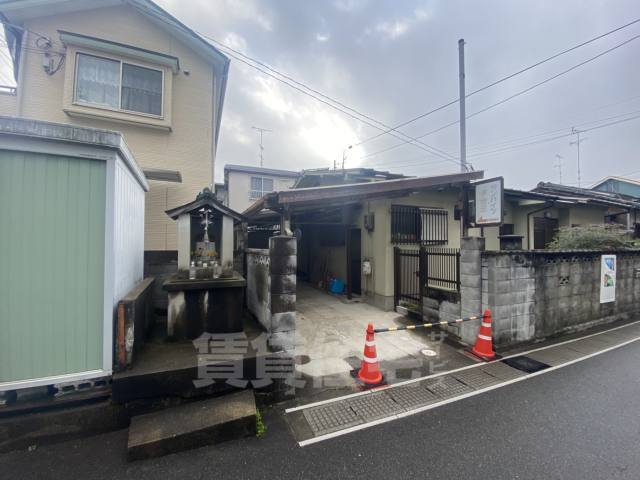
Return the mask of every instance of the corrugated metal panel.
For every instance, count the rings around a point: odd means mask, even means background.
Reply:
[[[105,196],[106,166],[104,162],[30,153],[0,151],[0,382],[31,379],[100,369],[102,365],[102,347],[104,282]]]
[[[114,216],[115,279],[114,298],[114,305],[134,287],[143,277],[144,241],[144,224],[145,192],[124,163],[118,158],[115,169]]]

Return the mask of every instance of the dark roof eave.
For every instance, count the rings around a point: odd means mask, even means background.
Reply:
[[[246,221],[245,216],[233,210],[210,198],[202,198],[181,206],[166,210],[165,213],[175,221],[181,214],[189,213],[205,206],[208,206],[218,211],[223,214],[231,217],[238,222],[242,222]]]
[[[450,185],[467,184],[471,181],[483,178],[483,171],[460,173],[428,177],[420,177],[341,185],[302,188],[270,193],[261,198],[243,212],[245,216],[250,217],[265,208],[275,209],[289,205],[320,201],[328,199],[353,198],[365,198],[377,196],[391,195],[408,191],[418,191],[424,189]]]

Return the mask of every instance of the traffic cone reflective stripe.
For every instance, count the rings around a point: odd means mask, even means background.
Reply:
[[[490,360],[495,359],[496,355],[493,349],[492,340],[491,313],[488,308],[484,313],[477,339],[473,348],[472,349],[472,353],[485,360]]]
[[[373,385],[381,383],[382,379],[382,375],[380,371],[377,359],[374,337],[374,328],[372,324],[368,324],[364,350],[364,355],[358,375],[358,378],[367,385]]]

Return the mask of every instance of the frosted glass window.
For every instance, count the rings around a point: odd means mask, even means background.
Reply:
[[[120,72],[120,62],[83,54],[78,56],[76,87],[76,100],[79,101],[114,108],[119,108]]]
[[[161,115],[162,109],[162,72],[157,70],[150,69],[124,63],[122,71],[122,86],[121,109],[126,110],[156,115]]]
[[[75,93],[75,100],[83,103],[125,111],[143,113],[158,116],[162,116],[163,90],[163,71],[143,67],[115,60],[103,58],[85,54],[78,54]]]
[[[249,194],[249,199],[254,200],[260,198],[267,193],[274,191],[274,180],[270,178],[260,177],[251,177],[251,182]]]

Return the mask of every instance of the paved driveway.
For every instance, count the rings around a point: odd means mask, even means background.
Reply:
[[[355,383],[349,372],[359,367],[363,352],[367,323],[373,323],[376,328],[410,324],[416,322],[394,312],[386,312],[366,303],[357,301],[350,302],[345,298],[332,295],[303,283],[298,285],[297,300],[297,343],[296,352],[302,360],[297,368],[305,380],[305,391],[311,386],[315,391],[338,388],[355,389]],[[449,343],[444,342],[445,333],[424,330],[406,331],[379,333],[375,338],[378,358],[388,383],[421,376],[433,372],[456,368],[474,363]],[[425,356],[424,350],[432,351],[436,356]]]

